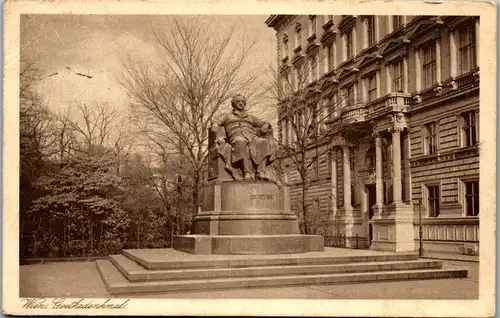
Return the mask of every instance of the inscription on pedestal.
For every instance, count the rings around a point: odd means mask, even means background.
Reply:
[[[250,199],[263,200],[273,200],[273,195],[271,194],[252,194],[251,196],[250,194]]]

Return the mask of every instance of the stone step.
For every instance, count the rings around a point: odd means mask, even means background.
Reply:
[[[251,277],[320,274],[346,273],[361,272],[373,272],[377,271],[421,269],[438,269],[442,267],[442,262],[438,261],[422,260],[374,262],[352,263],[347,266],[344,264],[326,264],[266,266],[251,267],[229,268],[184,269],[164,270],[148,270],[134,261],[123,255],[111,255],[110,260],[128,280],[133,282],[140,281],[167,280],[188,280],[212,278]]]
[[[123,250],[122,254],[138,263],[149,270],[184,269],[193,268],[227,268],[246,267],[269,266],[302,265],[339,264],[363,262],[398,261],[418,260],[418,254],[414,253],[384,253],[349,255],[330,255],[324,252],[313,252],[298,254],[288,254],[260,255],[257,257],[254,255],[206,255],[201,256],[168,249],[158,250],[152,250],[143,249],[141,250]]]
[[[152,293],[163,293],[177,291],[186,291],[207,290],[241,288],[259,287],[305,285],[324,284],[338,284],[398,280],[434,279],[451,278],[462,278],[467,277],[467,270],[454,270],[428,269],[372,272],[351,273],[292,275],[265,277],[248,277],[205,279],[174,281],[164,281],[130,282],[114,265],[110,260],[97,260],[96,265],[110,294],[114,295],[119,294]]]

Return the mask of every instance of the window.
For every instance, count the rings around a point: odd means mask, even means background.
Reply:
[[[338,116],[337,93],[334,93],[328,100],[329,104],[329,108],[330,116],[332,119]]]
[[[327,70],[328,72],[333,70],[335,66],[334,63],[334,52],[333,43],[329,43],[326,47],[327,61]]]
[[[437,125],[436,121],[431,123],[425,125],[425,138],[424,140],[425,154],[433,154],[437,153],[438,147],[437,129]]]
[[[472,181],[464,182],[465,188],[465,211],[467,216],[478,216],[479,214],[479,182],[477,179],[476,181]]]
[[[295,28],[296,36],[296,47],[298,47],[302,45],[302,33],[301,24],[299,23],[297,23]]]
[[[476,111],[470,111],[462,114],[462,128],[463,146],[468,147],[474,146],[478,143],[477,137],[478,127],[476,123]]]
[[[393,16],[392,17],[393,27],[393,31],[395,31],[402,27],[403,25],[403,16],[397,15]]]
[[[289,126],[288,121],[287,119],[283,119],[282,122],[282,129],[283,133],[282,134],[283,142],[285,145],[289,145],[290,141],[289,134]]]
[[[466,73],[473,70],[476,66],[476,49],[475,26],[471,25],[459,30],[459,50],[460,66],[460,70],[461,74]]]
[[[309,79],[312,83],[312,81],[316,81],[318,77],[318,66],[317,55],[313,55],[309,60]]]
[[[354,104],[354,85],[350,84],[345,90],[345,94],[346,98],[347,106],[353,106]]]
[[[403,92],[404,90],[404,78],[403,61],[401,60],[391,65],[393,66],[392,67],[392,91],[395,92]]]
[[[289,47],[289,43],[288,36],[285,34],[283,37],[283,58],[284,58],[288,57]]]
[[[315,33],[316,35],[316,15],[312,15],[309,17],[310,21],[310,36],[314,35]]]
[[[292,67],[291,83],[291,87],[295,90],[297,90],[300,82],[299,79],[299,71],[296,67]]]
[[[293,125],[291,121],[288,118],[287,123],[288,141],[289,145],[291,145],[295,142],[296,138],[296,134],[292,125]]]
[[[376,99],[377,97],[377,90],[376,75],[377,74],[373,73],[367,77],[366,80],[367,89],[368,101],[372,101]]]
[[[369,46],[373,45],[376,41],[376,37],[375,28],[376,28],[375,21],[375,16],[368,16],[367,19],[367,28],[368,46]]]
[[[428,88],[436,83],[436,46],[434,42],[430,44],[423,48],[423,87]]]
[[[330,116],[330,110],[329,103],[328,99],[323,99],[322,106],[321,105],[322,108],[320,112],[319,120],[320,126],[320,131],[324,131],[327,129],[326,120],[327,122]]]
[[[345,37],[346,53],[346,59],[348,59],[352,58],[354,53],[353,50],[353,41],[352,30],[350,30],[346,32],[344,36]]]
[[[431,186],[427,186],[428,196],[428,216],[431,217],[437,217],[439,214],[439,203],[440,199],[439,192],[439,186],[435,185]]]
[[[318,179],[319,177],[319,159],[317,154],[313,160],[312,167],[312,179]]]

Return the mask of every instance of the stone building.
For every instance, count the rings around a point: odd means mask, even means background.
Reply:
[[[479,18],[463,16],[432,16],[272,15],[265,23],[276,30],[278,63],[279,68],[294,68],[295,62],[302,59],[311,63],[310,86],[320,88],[322,101],[331,105],[326,125],[334,136],[327,146],[330,150],[327,160],[320,160],[313,174],[309,197],[325,220],[329,235],[333,235],[339,224],[347,246],[354,246],[355,238],[364,238],[371,249],[398,251],[413,251],[419,248],[419,210],[421,214],[423,247],[425,252],[478,254],[479,241]],[[279,127],[281,142],[293,142],[286,120],[280,113]],[[297,174],[290,174],[292,204],[300,198]]]

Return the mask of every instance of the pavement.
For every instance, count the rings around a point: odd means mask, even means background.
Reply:
[[[443,268],[455,269],[469,269],[468,279],[444,279],[366,283],[335,285],[315,285],[237,289],[225,290],[209,290],[201,292],[180,292],[164,294],[146,295],[128,295],[134,298],[151,298],[222,299],[226,298],[257,299],[479,299],[479,263],[454,260],[443,260]],[[55,262],[20,266],[20,297],[61,297],[76,298],[80,297],[93,298],[106,298],[110,297],[102,280],[94,262]]]

